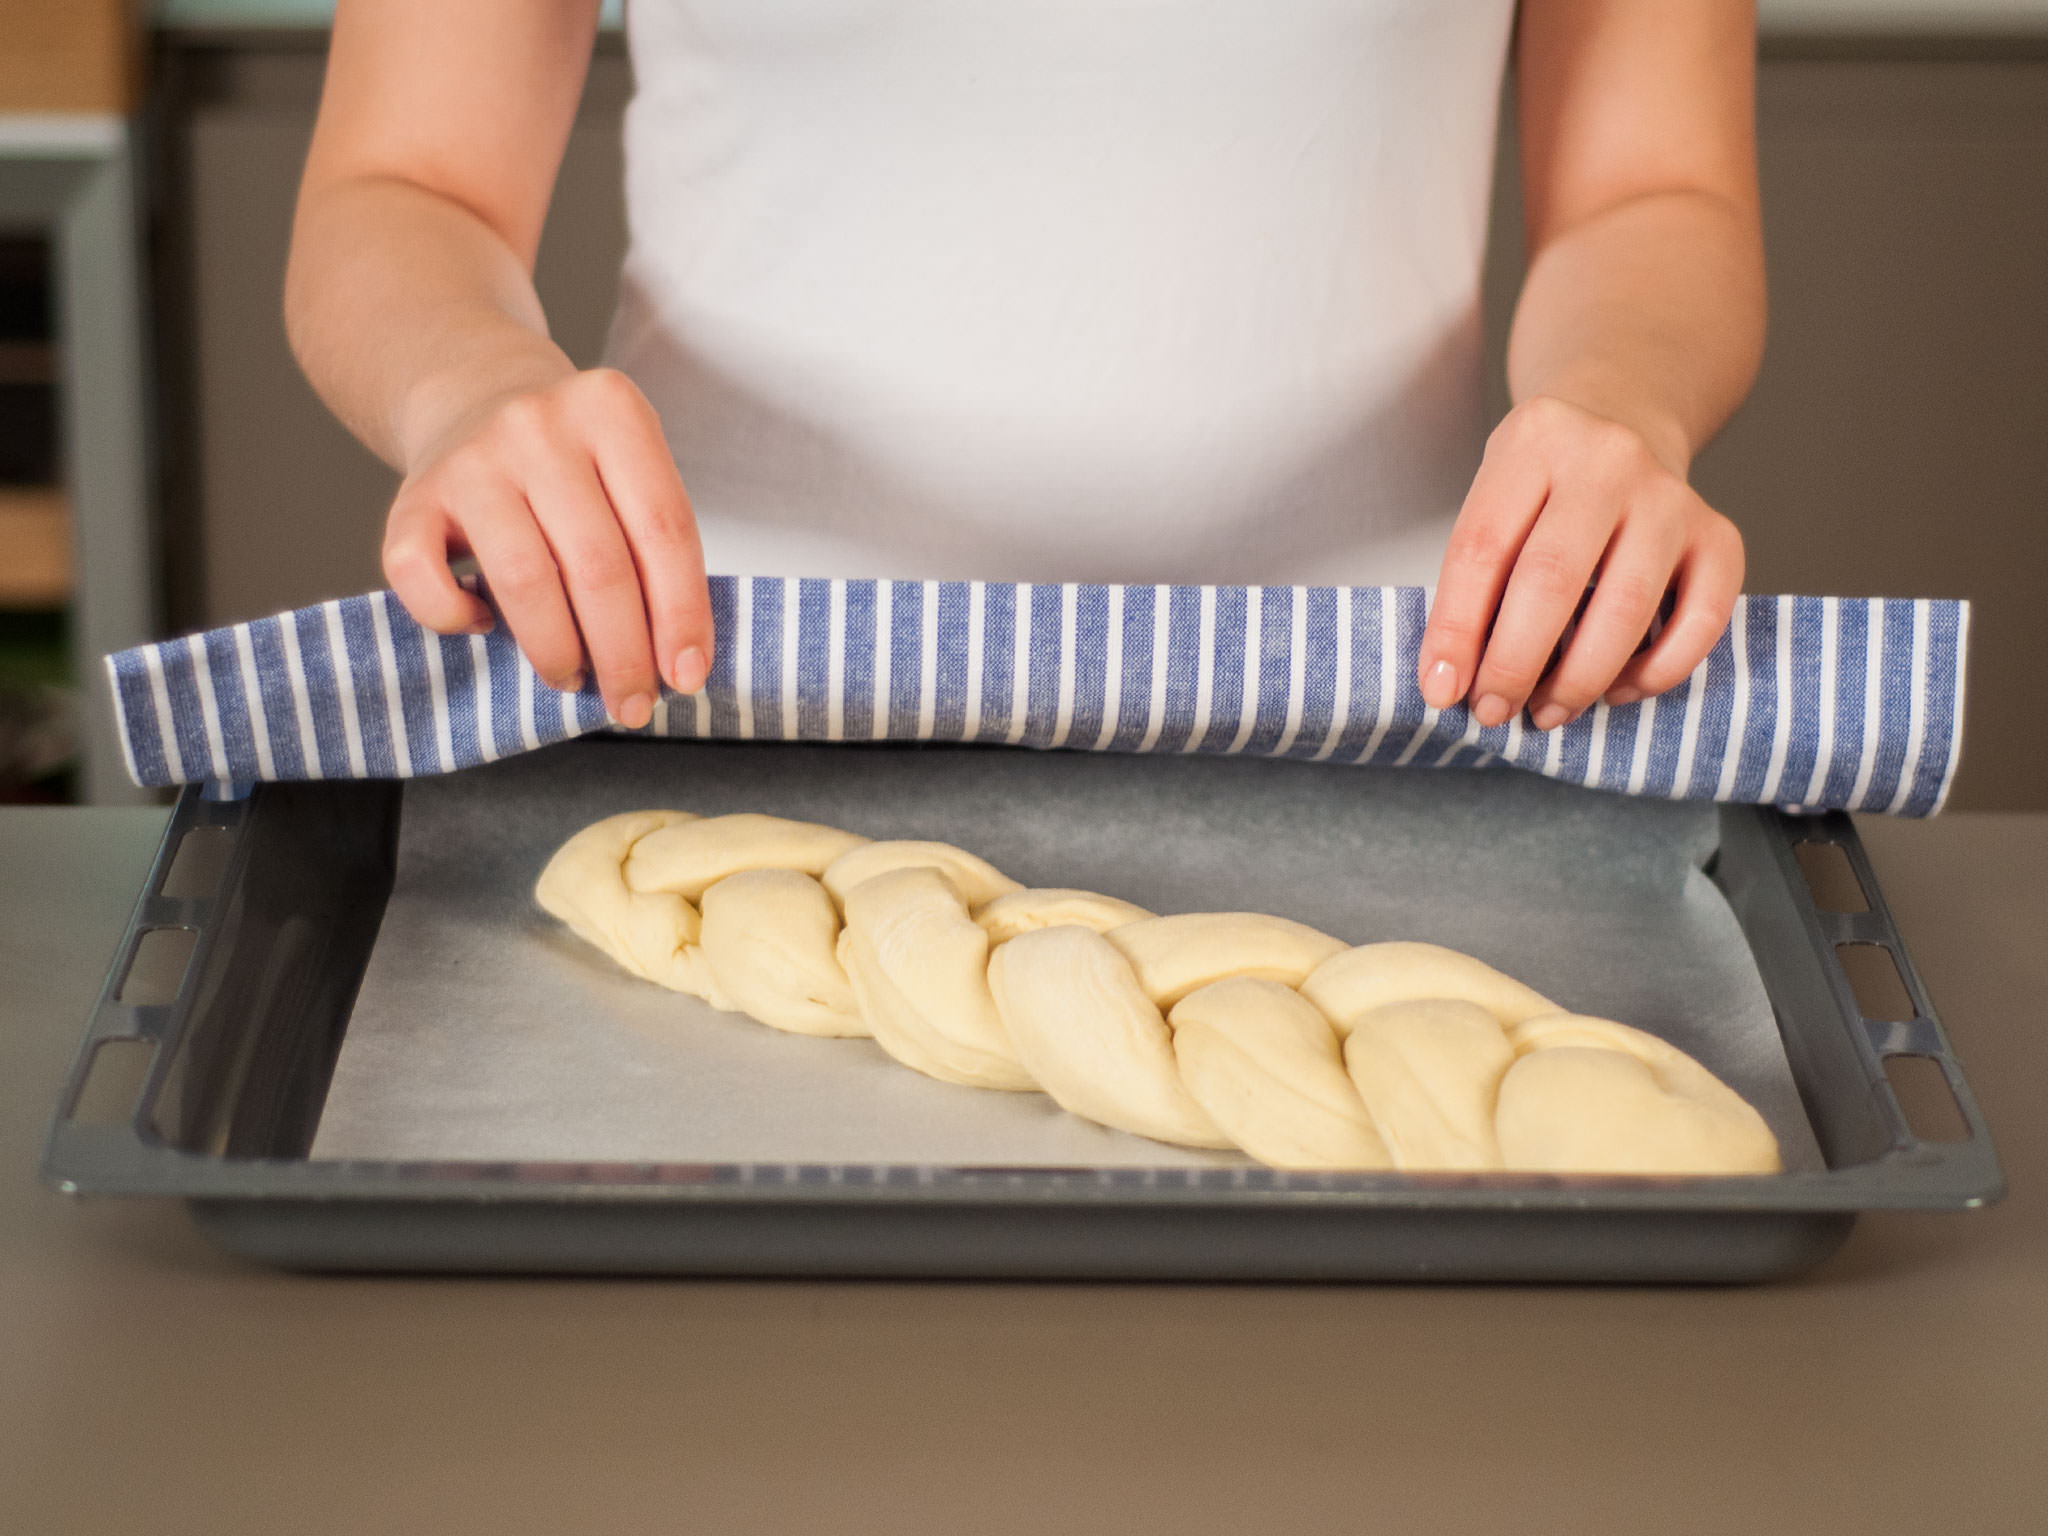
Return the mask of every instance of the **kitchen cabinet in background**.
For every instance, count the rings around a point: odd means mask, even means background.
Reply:
[[[160,632],[149,382],[130,117],[137,99],[141,11],[127,0],[0,0],[0,799],[78,798],[108,804],[145,797],[127,778],[111,715],[95,688],[100,656]]]

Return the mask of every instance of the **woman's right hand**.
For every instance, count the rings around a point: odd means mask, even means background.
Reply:
[[[572,370],[565,363],[557,375],[479,392],[416,435],[405,454],[406,475],[388,516],[382,556],[385,575],[413,618],[438,633],[482,633],[494,626],[490,607],[459,584],[449,568],[452,557],[473,556],[502,615],[539,677],[551,687],[572,692],[593,674],[611,717],[636,729],[650,719],[660,679],[685,695],[702,689],[712,656],[713,634],[702,555],[692,509],[653,408],[629,378],[613,369]]]

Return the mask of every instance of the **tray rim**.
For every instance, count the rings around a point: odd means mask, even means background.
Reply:
[[[1891,1146],[1874,1160],[1811,1172],[1745,1177],[1604,1177],[1503,1173],[1291,1173],[1259,1167],[1187,1169],[962,1168],[912,1164],[867,1164],[373,1161],[227,1157],[190,1152],[162,1141],[148,1118],[190,1014],[217,921],[249,858],[248,826],[270,785],[259,785],[241,798],[213,798],[199,785],[180,793],[52,1114],[39,1165],[44,1181],[71,1195],[174,1196],[198,1202],[408,1201],[531,1205],[597,1201],[673,1205],[862,1206],[1319,1208],[1359,1211],[1671,1212],[1824,1217],[1867,1210],[1980,1208],[1999,1200],[2006,1186],[1989,1129],[1847,814],[1793,815],[1770,807],[1720,805],[1724,842],[1732,827],[1760,838],[1783,881],[1890,1133]],[[133,1113],[122,1125],[88,1125],[70,1118],[98,1047],[110,1039],[151,1041],[159,1046]],[[1892,1055],[1924,1056],[1938,1063],[1970,1135],[1962,1141],[1933,1143],[1914,1136],[1882,1067]],[[165,926],[192,927],[200,933],[176,999],[164,1005],[126,1004],[117,998],[142,933]],[[1871,943],[1890,952],[1915,1011],[1910,1021],[1865,1019],[1833,946]],[[225,827],[236,837],[216,896],[167,898],[161,889],[185,834],[199,827]],[[1804,841],[1840,846],[1862,888],[1869,910],[1849,915],[1819,909],[1794,851]],[[919,747],[868,746],[867,751],[919,751]]]

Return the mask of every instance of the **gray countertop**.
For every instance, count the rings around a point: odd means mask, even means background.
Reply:
[[[476,1532],[1084,1532],[1660,1532],[2039,1533],[2048,1492],[2048,1134],[2038,1087],[2048,1076],[2047,816],[1962,816],[1925,824],[1863,822],[1879,873],[1999,1138],[2013,1193],[1985,1213],[1866,1217],[1842,1252],[1807,1280],[1756,1289],[1054,1286],[312,1278],[268,1272],[216,1255],[172,1205],[67,1201],[32,1178],[43,1126],[162,826],[161,811],[0,811],[0,1531],[72,1533]]]

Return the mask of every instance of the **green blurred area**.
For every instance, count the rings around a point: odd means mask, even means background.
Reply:
[[[75,694],[69,659],[67,615],[62,612],[0,611],[0,803],[69,803],[76,800]]]
[[[0,611],[0,688],[22,688],[37,685],[69,687],[73,682],[70,671],[67,616],[64,612],[20,612]]]

